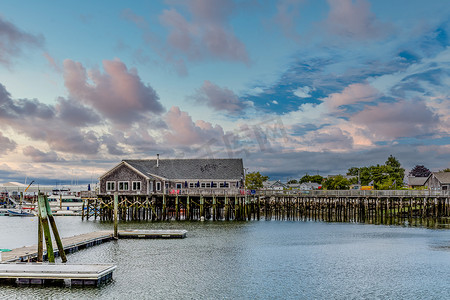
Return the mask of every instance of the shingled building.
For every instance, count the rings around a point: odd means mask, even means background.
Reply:
[[[121,195],[143,195],[176,193],[193,189],[239,189],[243,187],[244,183],[244,171],[242,159],[159,159],[159,154],[156,159],[136,160],[123,160],[116,166],[100,177],[100,195],[107,195],[117,192]]]

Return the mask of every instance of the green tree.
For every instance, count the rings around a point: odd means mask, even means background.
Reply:
[[[323,177],[319,175],[315,175],[311,176],[307,174],[303,176],[299,181],[300,185],[301,183],[314,182],[320,184],[322,184],[324,178]]]
[[[450,168],[445,168],[447,169],[443,169],[442,171],[439,172],[450,172]]]
[[[350,185],[350,181],[343,176],[342,175],[338,175],[338,176],[331,177],[325,180],[324,184],[324,188],[328,190],[344,190],[349,189]]]
[[[403,180],[405,171],[401,166],[400,162],[394,157],[391,154],[384,165],[380,165],[365,167],[358,168],[354,167],[348,169],[347,175],[354,176],[359,176],[361,185],[368,185],[373,184],[376,189],[388,189],[401,188],[403,184]],[[351,179],[350,183],[357,183],[358,179]]]
[[[268,176],[264,176],[259,173],[261,172],[253,172],[246,174],[245,181],[245,187],[248,189],[258,189],[263,187],[263,182],[267,181],[269,178]]]
[[[290,180],[286,183],[289,184],[296,184],[299,182],[297,180],[293,179]]]

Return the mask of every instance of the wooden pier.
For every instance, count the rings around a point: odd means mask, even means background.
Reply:
[[[0,264],[0,282],[10,282],[20,285],[50,285],[80,286],[98,286],[111,280],[113,271],[117,268],[112,264],[61,264],[39,263],[9,263],[7,264]]]
[[[118,219],[124,221],[144,220],[153,221],[182,220],[210,220],[214,221],[247,220],[320,220],[332,222],[361,222],[378,224],[409,223],[418,222],[445,223],[450,222],[450,191],[404,190],[381,190],[367,191],[351,190],[329,191],[273,191],[261,190],[253,193],[238,191],[233,194],[226,192],[211,190],[187,190],[174,194],[130,195],[124,194],[118,194]],[[90,219],[113,220],[113,211],[114,203],[112,195],[99,195],[97,199],[87,200],[82,218]]]

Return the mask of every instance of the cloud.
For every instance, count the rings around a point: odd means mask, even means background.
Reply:
[[[174,145],[190,146],[207,142],[209,140],[219,140],[225,135],[222,127],[218,125],[213,126],[211,123],[200,120],[194,123],[190,115],[186,112],[180,110],[179,107],[174,106],[166,113],[165,120],[169,129],[165,136],[165,140],[171,144]]]
[[[338,93],[331,93],[327,98],[322,99],[332,111],[341,108],[342,106],[355,104],[362,103],[372,102],[377,99],[380,95],[379,91],[374,88],[368,84],[356,83],[357,84],[352,84],[346,87],[342,92]]]
[[[64,78],[66,87],[73,98],[87,105],[92,107],[100,114],[112,121],[117,122],[123,125],[134,123],[142,119],[145,115],[152,114],[159,114],[165,111],[159,100],[159,97],[154,89],[150,86],[143,83],[137,73],[135,69],[128,70],[125,64],[118,60],[110,61],[106,60],[102,62],[105,73],[102,74],[99,70],[91,70],[87,72],[81,63],[70,60],[64,60]]]
[[[69,124],[73,126],[82,127],[99,124],[102,121],[100,117],[96,112],[91,109],[72,99],[66,99],[62,97],[59,97],[55,106],[55,110],[59,117]]]
[[[201,88],[197,90],[196,94],[190,97],[200,103],[206,104],[207,106],[212,108],[218,111],[225,111],[231,113],[237,113],[243,110],[247,106],[241,102],[239,98],[234,92],[227,88],[222,88],[207,80],[205,80]]]
[[[29,47],[29,46],[38,48],[42,46],[44,42],[44,38],[40,36],[33,35],[25,32],[20,29],[0,16],[0,64],[8,66],[12,63],[11,58],[18,56],[22,53],[22,48]]]
[[[4,137],[2,132],[0,132],[0,155],[3,154],[8,153],[6,152],[14,150],[17,146],[17,143],[14,141],[5,136]]]
[[[249,58],[245,46],[233,33],[228,23],[228,19],[235,9],[233,1],[215,0],[194,0],[183,4],[185,4],[192,18],[190,23],[180,12],[173,8],[169,10],[164,10],[160,18],[161,23],[169,28],[170,32],[167,41],[170,46],[186,56],[190,60],[201,60],[209,58],[213,58],[231,61],[239,61],[248,64]]]
[[[82,123],[74,124],[74,118],[67,117],[67,107],[63,108],[67,103],[60,99],[58,105],[54,106],[45,104],[40,102],[36,99],[31,100],[27,99],[12,99],[4,86],[0,84],[0,127],[9,127],[16,132],[24,135],[34,140],[46,142],[52,150],[78,154],[96,154],[100,146],[100,143],[96,134],[91,130],[87,130],[81,127]],[[84,118],[84,125],[89,125]],[[76,114],[80,112],[75,111]]]
[[[302,87],[298,87],[294,92],[294,95],[300,98],[307,98],[311,97],[311,94],[310,94],[312,90],[310,87],[306,86]]]
[[[59,158],[56,152],[55,151],[45,152],[39,150],[32,146],[28,146],[23,149],[23,153],[25,156],[29,156],[31,158],[33,162],[41,162],[39,163],[46,162],[57,162],[64,161],[64,159]]]
[[[295,41],[300,42],[301,36],[297,33],[296,28],[296,22],[300,17],[299,11],[301,5],[306,1],[302,0],[281,0],[276,4],[277,12],[273,19],[276,24],[279,25],[282,31],[285,36],[294,40]]]
[[[401,100],[395,103],[380,103],[376,106],[371,106],[351,117],[349,121],[366,126],[376,139],[381,140],[387,139],[389,140],[407,137],[415,137],[427,134],[434,134],[434,130],[439,123],[439,117],[430,110],[423,101],[418,100],[414,101],[409,101]]]
[[[328,18],[325,22],[327,30],[331,33],[341,37],[356,40],[361,40],[376,39],[384,36],[392,29],[391,25],[377,20],[376,16],[370,10],[370,3],[365,0],[328,0],[330,7]]]
[[[53,69],[58,73],[60,73],[62,72],[62,68],[61,67],[49,53],[46,52],[42,54],[48,62],[49,66]]]

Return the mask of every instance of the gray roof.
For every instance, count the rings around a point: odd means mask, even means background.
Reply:
[[[450,172],[433,172],[432,174],[438,179],[441,184],[450,184]]]
[[[408,177],[408,182],[410,186],[423,186],[428,178],[429,177],[414,177],[410,176],[412,177]]]
[[[197,180],[208,179],[223,180],[227,179],[232,180],[240,180],[243,176],[244,172],[242,159],[159,159],[159,167],[157,167],[157,159],[149,159],[147,160],[123,160],[123,161],[147,176],[151,177],[153,175],[168,179]]]

